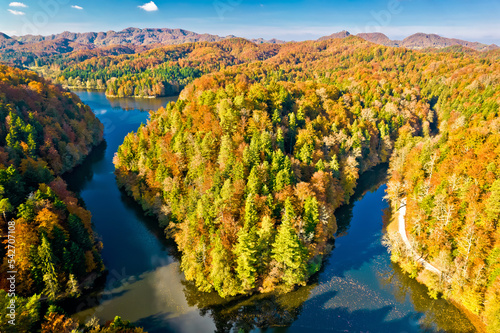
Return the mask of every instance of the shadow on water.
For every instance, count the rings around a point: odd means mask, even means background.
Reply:
[[[367,171],[361,175],[358,181],[358,185],[355,190],[355,192],[351,198],[349,204],[341,206],[336,210],[335,214],[337,221],[337,232],[335,236],[338,237],[344,236],[348,232],[353,215],[353,208],[356,202],[362,199],[366,193],[376,191],[385,183],[387,178],[388,164],[381,164]]]
[[[424,332],[444,332],[471,333],[476,331],[475,328],[460,310],[444,299],[433,299],[429,297],[427,287],[410,277],[396,264],[391,262],[386,271],[380,274],[380,281],[381,285],[390,290],[397,301],[402,303],[409,299],[417,312],[422,313],[418,318],[418,322]]]
[[[335,213],[338,228],[335,237],[335,249],[327,256],[327,260],[335,262],[333,265],[334,269],[327,275],[344,276],[346,272],[357,269],[370,262],[378,256],[387,255],[387,249],[381,245],[380,240],[382,233],[382,226],[379,222],[382,220],[383,210],[386,206],[383,198],[385,189],[385,185],[387,176],[388,164],[382,164],[369,170],[361,175],[358,181],[358,185],[349,203],[338,208]],[[367,194],[371,194],[368,199]]]
[[[104,160],[107,147],[107,143],[104,139],[98,146],[94,147],[89,155],[85,158],[83,162],[72,170],[64,174],[63,177],[67,184],[69,190],[77,194],[89,183],[91,182],[94,174],[92,166]]]
[[[198,307],[201,315],[210,316],[213,320],[217,329],[216,332],[222,332],[239,331],[248,332],[257,330],[262,331],[268,330],[272,327],[276,328],[289,326],[297,319],[300,314],[302,304],[308,299],[310,292],[315,286],[315,284],[309,284],[290,293],[284,294],[271,293],[267,294],[256,294],[252,296],[244,296],[225,299],[220,298],[215,292],[209,294],[200,292],[192,283],[184,281],[183,283],[186,299],[189,305]]]
[[[140,204],[127,194],[125,190],[120,189],[120,197],[123,204],[129,208],[134,215],[135,219],[140,220],[151,234],[155,235],[159,242],[163,245],[165,249],[168,253],[168,255],[172,256],[179,261],[181,256],[173,239],[167,237],[163,228],[159,226],[158,221],[155,217],[146,215]]]

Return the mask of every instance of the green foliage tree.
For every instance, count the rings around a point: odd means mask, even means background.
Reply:
[[[50,244],[45,235],[42,236],[40,247],[39,245],[38,250],[38,255],[39,259],[40,269],[43,275],[43,280],[45,284],[48,297],[52,300],[56,299],[59,288],[59,283],[56,272],[56,258],[53,254]]]
[[[313,196],[309,196],[311,197],[306,198],[304,206],[304,215],[303,219],[305,224],[305,231],[307,235],[314,233],[316,226],[319,222],[319,213],[318,200]]]
[[[28,298],[24,298],[19,296],[15,296],[15,317],[10,316],[11,312],[9,307],[11,303],[12,298],[8,296],[7,292],[0,288],[0,328],[1,332],[9,333],[26,332],[33,332],[35,331],[40,320],[40,295],[35,294]],[[15,325],[10,324],[15,322]]]
[[[291,201],[288,198],[285,203],[285,211],[283,216],[282,223],[278,229],[278,232],[272,249],[273,257],[277,262],[279,267],[282,271],[282,275],[281,279],[285,288],[289,289],[303,281],[306,274],[307,265],[306,264],[307,251],[299,239],[293,226],[293,221],[296,217]]]

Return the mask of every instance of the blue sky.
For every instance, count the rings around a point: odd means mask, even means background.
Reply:
[[[395,39],[403,38],[415,32],[435,33],[445,36],[483,42],[500,44],[500,0],[494,0],[352,0],[268,1],[226,0],[192,1],[136,0],[25,0],[12,1],[0,0],[0,31],[10,35],[33,34],[45,35],[65,31],[77,32],[119,30],[129,27],[180,28],[201,33],[209,33],[224,36],[231,34],[249,38],[277,38],[287,40],[300,40],[313,39],[346,29],[352,33],[380,31]]]

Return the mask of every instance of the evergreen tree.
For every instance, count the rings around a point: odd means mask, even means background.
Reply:
[[[244,226],[238,233],[238,240],[234,252],[237,257],[236,260],[236,270],[238,278],[241,282],[242,290],[247,291],[253,289],[255,286],[257,267],[257,231],[256,224],[258,220],[258,214],[255,205],[254,195],[250,194],[247,198],[245,206],[245,213]]]
[[[306,261],[307,257],[307,251],[300,241],[293,227],[293,221],[296,216],[291,202],[288,197],[285,202],[285,211],[283,215],[282,223],[278,230],[275,242],[273,245],[272,256],[277,262],[282,272],[282,281],[285,288],[290,289],[295,285],[303,282],[305,278],[307,265]]]
[[[272,121],[274,125],[276,125],[280,123],[281,121],[281,114],[279,110],[278,109],[274,109],[272,117]]]
[[[233,144],[231,137],[228,135],[224,135],[221,140],[220,151],[219,150],[218,162],[221,169],[222,170],[224,170],[233,165],[234,161],[233,146],[232,148]]]
[[[314,148],[312,144],[309,144],[307,143],[302,146],[298,155],[299,159],[303,162],[308,165],[310,164],[312,160],[312,156]]]
[[[69,277],[67,285],[67,292],[70,296],[75,297],[79,297],[80,295],[80,291],[77,280],[73,274],[70,274]]]
[[[258,133],[255,133],[252,137],[251,141],[249,146],[245,147],[243,154],[243,157],[245,165],[249,167],[252,167],[257,165],[260,164],[260,141]]]
[[[271,257],[272,243],[273,245],[275,234],[275,230],[274,225],[271,218],[267,215],[263,217],[261,225],[257,232],[258,236],[258,246],[257,244],[258,251],[259,263],[258,267],[260,272],[264,272],[269,264]]]
[[[284,141],[284,137],[283,132],[281,128],[278,128],[276,136],[276,143],[279,149],[284,152],[285,150]]]
[[[51,300],[55,300],[57,294],[59,290],[59,286],[58,281],[56,270],[56,259],[52,251],[50,244],[45,235],[42,235],[41,243],[38,248],[38,256],[40,260],[41,270],[45,284],[47,295]]]
[[[244,228],[248,229],[256,225],[259,217],[256,208],[255,201],[255,197],[253,194],[249,194],[247,198],[245,204],[245,209]]]
[[[75,276],[79,278],[84,276],[86,272],[86,264],[84,251],[77,244],[73,242],[70,248],[70,252],[72,260],[71,261],[71,265],[69,265],[70,270]]]
[[[332,174],[334,178],[339,178],[340,176],[340,166],[337,157],[337,155],[333,155],[331,160],[329,164],[331,171],[332,169]]]
[[[259,194],[260,192],[261,187],[261,183],[259,175],[259,171],[257,166],[254,166],[251,170],[246,187],[246,191],[249,195],[254,194]]]
[[[219,229],[214,238],[214,247],[211,253],[212,263],[210,273],[210,278],[215,289],[220,296],[224,297],[236,295],[241,290],[231,269],[233,265],[230,259],[230,255],[223,245],[221,239]]]
[[[315,196],[311,196],[306,198],[304,206],[304,215],[305,231],[307,235],[315,232],[315,228],[319,221],[319,213],[318,202]]]
[[[12,212],[14,208],[13,207],[10,203],[9,199],[8,198],[4,198],[0,200],[0,211],[3,215],[5,222],[7,219],[6,214]]]
[[[266,159],[272,154],[272,143],[271,136],[269,132],[266,131],[262,133],[260,139],[260,151],[263,152],[264,152]]]
[[[257,267],[257,236],[256,227],[254,226],[249,227],[245,226],[238,233],[238,240],[234,252],[236,256],[236,270],[238,278],[241,282],[241,289],[246,292],[254,288],[255,286]]]
[[[316,164],[316,171],[325,171],[326,168],[323,159],[319,159],[317,163]]]
[[[54,255],[58,258],[62,258],[63,256],[63,250],[64,250],[67,243],[67,238],[63,230],[57,225],[55,225],[52,229],[51,233],[52,243],[52,247],[54,250]]]
[[[491,193],[491,194],[487,201],[486,210],[489,218],[493,220],[497,220],[499,216],[500,212],[500,180],[498,179],[493,182],[493,183],[490,189]]]
[[[92,241],[89,234],[87,230],[83,224],[80,218],[73,214],[70,214],[68,218],[68,224],[70,235],[70,239],[81,247],[85,251],[92,249]]]

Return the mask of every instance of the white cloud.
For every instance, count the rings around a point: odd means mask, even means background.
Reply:
[[[152,1],[150,2],[145,4],[141,6],[138,6],[138,8],[140,8],[144,10],[149,12],[152,11],[157,11],[158,9],[157,5]]]
[[[83,7],[76,5],[72,5],[71,8],[78,9],[79,10],[83,10]]]
[[[25,15],[25,13],[24,12],[10,9],[7,10],[14,15]]]
[[[29,7],[25,4],[20,2],[12,2],[8,5],[11,7],[21,7],[26,8]]]

